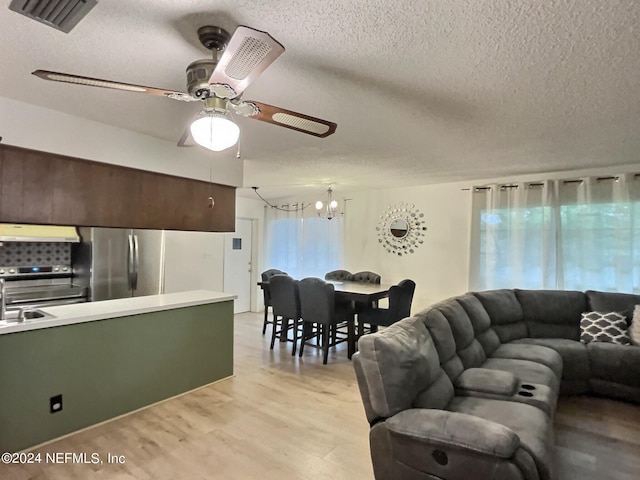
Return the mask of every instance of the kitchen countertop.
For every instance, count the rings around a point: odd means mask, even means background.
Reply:
[[[37,309],[54,317],[26,320],[19,323],[14,322],[0,321],[0,334],[4,334],[87,322],[166,310],[235,300],[237,296],[225,293],[201,290],[108,300],[50,307]]]

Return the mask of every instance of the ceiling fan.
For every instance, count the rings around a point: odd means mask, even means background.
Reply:
[[[243,100],[242,95],[247,86],[263,73],[286,49],[268,33],[240,25],[231,37],[222,27],[204,26],[198,29],[198,36],[202,45],[213,53],[213,58],[194,61],[187,68],[187,93],[45,70],[37,70],[31,73],[45,80],[150,94],[187,102],[204,102],[204,108],[196,116],[177,144],[184,147],[190,135],[197,144],[219,152],[236,144],[239,134],[239,128],[230,118],[230,112],[318,137],[326,137],[334,133],[337,127],[336,123],[252,100]]]

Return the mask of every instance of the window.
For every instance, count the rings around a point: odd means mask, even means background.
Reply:
[[[624,202],[560,206],[561,232],[559,247],[562,252],[562,277],[564,288],[582,290],[587,288],[609,291],[627,291],[640,292],[640,286],[637,277],[640,272],[640,202]],[[637,279],[633,280],[634,271]]]
[[[266,268],[277,268],[286,272],[295,278],[301,278],[312,276],[323,278],[326,272],[339,268],[342,264],[343,240],[343,222],[337,219],[330,220],[314,217],[289,216],[270,219],[267,223],[267,241]]]
[[[516,188],[505,189],[495,186],[474,192],[472,236],[472,258],[470,288],[475,289],[514,288],[583,290],[590,289],[640,293],[640,199],[638,195],[638,182],[634,176],[623,177],[591,178],[574,181],[553,181],[531,184],[518,184]]]

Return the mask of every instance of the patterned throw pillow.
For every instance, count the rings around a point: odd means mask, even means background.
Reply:
[[[628,333],[628,327],[626,321],[626,317],[616,312],[610,312],[606,313],[598,312],[584,312],[582,316],[580,324],[580,341],[585,344],[591,342],[605,342],[614,343],[622,345],[630,345],[631,343]]]
[[[636,305],[634,309],[633,319],[630,327],[629,328],[629,335],[632,343],[636,345],[640,346],[640,305]]]

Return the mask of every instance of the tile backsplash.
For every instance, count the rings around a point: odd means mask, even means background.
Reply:
[[[22,266],[45,265],[66,265],[71,264],[71,244],[59,242],[2,242],[0,249],[0,266]]]

